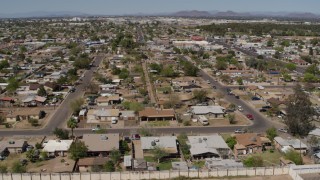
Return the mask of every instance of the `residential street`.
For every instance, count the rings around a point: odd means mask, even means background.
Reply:
[[[29,136],[32,135],[47,135],[51,133],[57,127],[65,127],[66,120],[70,117],[72,113],[69,105],[71,101],[82,97],[84,93],[83,89],[90,83],[92,77],[94,72],[96,71],[97,67],[101,62],[103,60],[104,56],[98,55],[94,60],[94,65],[91,69],[86,71],[84,76],[82,79],[81,83],[77,86],[76,87],[76,91],[72,93],[69,94],[59,107],[58,107],[45,127],[39,130],[14,130],[10,129],[6,130],[1,130],[0,132],[0,136],[4,136],[23,135]]]

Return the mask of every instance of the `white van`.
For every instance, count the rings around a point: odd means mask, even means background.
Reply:
[[[200,123],[204,126],[210,125],[209,124],[208,120],[205,116],[201,115],[199,116],[197,117],[199,118],[197,118]]]

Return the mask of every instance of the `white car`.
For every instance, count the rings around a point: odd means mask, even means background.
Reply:
[[[211,83],[208,79],[207,82],[206,80],[207,84],[211,84]]]
[[[284,133],[288,133],[288,129],[283,128],[279,128],[281,129],[279,129],[277,130]]]
[[[243,110],[242,106],[238,106],[238,111],[242,112]]]
[[[96,127],[91,129],[93,130],[91,131],[95,132],[100,130],[102,128]]]
[[[245,130],[237,129],[233,132],[237,134],[243,134],[247,132]]]
[[[111,123],[113,124],[117,124],[118,120],[112,120]]]

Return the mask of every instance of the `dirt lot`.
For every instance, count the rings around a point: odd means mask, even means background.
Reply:
[[[33,163],[29,163],[27,167],[28,172],[46,172],[50,173],[51,172],[72,172],[73,168],[75,164],[75,161],[67,157],[57,157],[49,160]]]

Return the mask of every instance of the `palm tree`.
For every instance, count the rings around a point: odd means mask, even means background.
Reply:
[[[74,128],[78,127],[77,126],[77,122],[74,118],[70,118],[67,123],[68,128],[71,128],[72,138],[73,136],[73,132]]]

